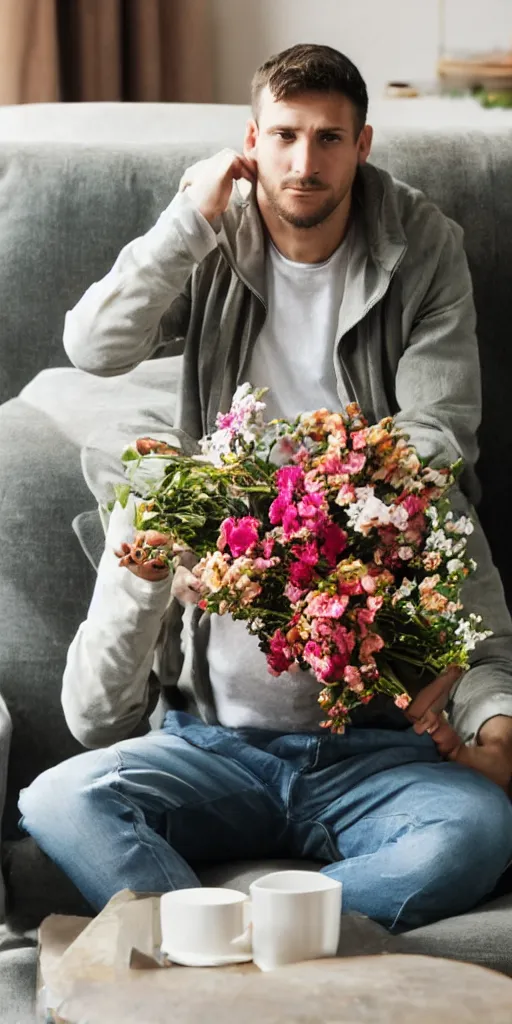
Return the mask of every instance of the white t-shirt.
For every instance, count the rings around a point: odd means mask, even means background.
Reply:
[[[320,264],[298,263],[285,258],[273,244],[269,243],[266,265],[267,319],[254,347],[247,377],[253,386],[271,388],[264,399],[267,405],[266,418],[280,416],[290,419],[305,411],[323,407],[334,409],[339,407],[334,366],[334,353],[339,315],[344,290],[348,258],[349,240],[348,236],[330,258]]]
[[[268,312],[265,324],[255,343],[247,378],[253,386],[268,386],[270,390],[265,397],[267,419],[279,416],[292,419],[302,412],[324,407],[335,410],[341,408],[336,386],[334,355],[339,315],[344,289],[350,242],[350,233],[329,259],[320,264],[297,263],[285,258],[270,242],[266,267]],[[318,729],[322,714],[317,702],[320,686],[310,672],[284,673],[276,678],[268,673],[265,655],[259,649],[257,639],[249,634],[243,621],[233,621],[230,616],[212,615],[208,652],[209,669],[218,719],[226,727],[250,726],[290,731],[310,731]]]

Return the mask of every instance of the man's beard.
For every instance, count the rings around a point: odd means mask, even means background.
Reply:
[[[325,221],[341,203],[345,196],[346,190],[340,191],[337,195],[329,194],[319,208],[307,215],[297,215],[290,211],[279,199],[283,188],[269,185],[260,173],[257,178],[273,211],[281,218],[294,227],[306,229],[316,227]],[[317,183],[308,179],[295,182],[297,187],[314,190],[319,187]]]

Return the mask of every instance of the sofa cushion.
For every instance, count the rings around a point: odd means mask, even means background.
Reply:
[[[148,230],[171,200],[186,166],[219,148],[207,144],[144,146],[74,146],[34,143],[0,144],[0,234],[3,259],[0,263],[0,308],[2,312],[2,329],[0,337],[0,402],[12,397],[42,369],[70,365],[61,345],[65,313],[75,305],[88,286],[108,272],[124,244]]]
[[[145,364],[121,378],[97,378],[70,368],[43,371],[24,390],[21,396],[0,406],[0,501],[4,542],[0,580],[0,621],[3,627],[0,648],[0,688],[13,721],[13,733],[3,836],[14,838],[17,834],[17,797],[20,789],[29,784],[40,772],[82,749],[67,730],[60,703],[60,689],[67,651],[80,622],[85,618],[96,576],[70,527],[74,517],[95,508],[95,500],[82,475],[80,447],[87,443],[104,448],[114,469],[123,446],[140,434],[161,432],[172,423],[180,360],[164,359]]]
[[[34,944],[29,945],[23,940],[10,944],[10,948],[2,948],[2,942],[0,938],[0,1003],[2,1024],[33,1024],[36,1019],[35,1012],[37,965],[37,950]]]
[[[177,392],[182,361],[180,357],[165,357],[154,361],[145,361],[127,374],[113,377],[98,377],[73,368],[60,367],[41,371],[22,389],[19,397],[27,404],[46,415],[78,449],[86,445],[102,447],[115,453],[128,441],[144,431],[157,433],[168,430],[174,419]]]
[[[79,471],[79,454],[77,449],[45,414],[17,398],[0,407],[0,506],[2,510],[2,571],[0,575],[0,618],[2,633],[0,648],[0,688],[11,716],[13,728],[5,814],[2,828],[3,838],[17,835],[17,797],[20,789],[29,784],[38,773],[82,749],[67,730],[60,703],[60,684],[69,643],[86,613],[93,585],[94,574],[77,541],[69,543],[71,519],[79,512],[90,507],[90,495]]]
[[[468,913],[444,920],[406,932],[394,938],[392,951],[415,954],[423,954],[466,961],[496,970],[512,977],[512,893],[483,904]]]
[[[491,968],[512,976],[512,893],[481,905],[468,913],[393,936],[380,925],[361,915],[351,914],[344,917],[339,949],[339,955],[358,955],[381,952],[423,954],[463,960]],[[41,920],[52,912],[88,916],[94,912],[68,878],[39,848],[32,838],[28,838],[8,845],[5,853],[4,866],[8,895],[8,923],[13,930],[21,933],[38,926]],[[262,875],[273,871],[291,869],[318,870],[320,865],[314,861],[279,860],[238,862],[195,867],[203,885],[228,886],[248,893],[251,882]]]

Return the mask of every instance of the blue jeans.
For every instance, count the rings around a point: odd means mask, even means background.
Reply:
[[[323,872],[343,882],[343,910],[359,910],[396,932],[468,910],[490,892],[512,857],[512,807],[503,790],[473,770],[441,761],[431,738],[413,732],[350,728],[343,737],[326,734],[283,734],[257,729],[236,730],[206,725],[184,713],[169,712],[161,730],[102,749],[83,753],[45,772],[21,793],[22,826],[66,873],[92,905],[99,909],[119,890],[162,891],[200,885],[192,865],[234,860],[287,856],[324,861]]]

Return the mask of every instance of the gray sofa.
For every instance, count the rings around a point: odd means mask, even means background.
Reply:
[[[140,432],[156,433],[172,422],[180,361],[164,355],[121,378],[96,379],[69,367],[61,342],[64,315],[91,282],[107,272],[124,243],[147,229],[171,199],[185,166],[228,143],[239,146],[244,110],[223,108],[218,137],[215,133],[215,108],[193,108],[196,126],[187,118],[187,143],[181,141],[176,125],[184,121],[169,105],[152,112],[150,143],[141,134],[133,141],[128,112],[108,110],[109,133],[94,133],[103,113],[100,105],[90,111],[91,137],[43,142],[12,138],[0,144],[0,474],[1,543],[0,604],[0,712],[0,801],[11,721],[12,731],[1,837],[7,898],[7,922],[0,939],[0,1001],[3,1022],[30,1020],[35,974],[34,927],[50,911],[87,914],[88,908],[74,888],[18,829],[17,798],[20,789],[47,767],[81,750],[67,729],[60,705],[60,683],[68,645],[87,609],[94,581],[94,568],[86,558],[71,527],[72,519],[95,506],[81,472],[80,449],[85,443],[114,452]],[[427,131],[386,129],[383,124],[377,130],[373,160],[424,191],[464,227],[475,289],[484,383],[484,419],[481,434],[482,518],[510,600],[512,596],[512,538],[503,527],[512,490],[509,474],[512,457],[512,422],[507,421],[510,409],[512,289],[512,129]],[[422,952],[472,961],[512,974],[512,880],[505,875],[489,902],[468,914],[392,938],[376,925],[352,949]],[[204,877],[244,887],[265,865],[224,865]]]

